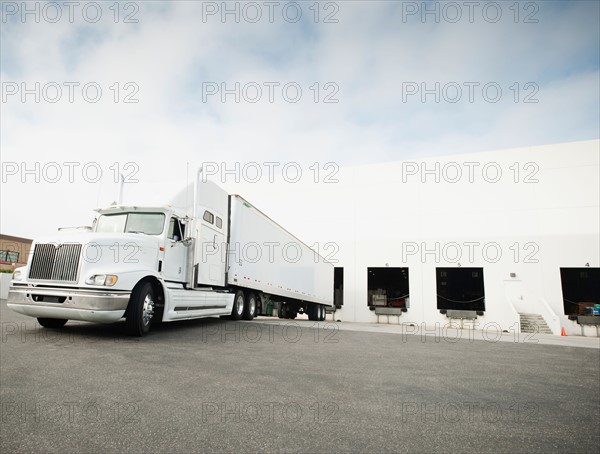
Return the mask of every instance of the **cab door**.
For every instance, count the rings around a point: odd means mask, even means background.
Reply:
[[[226,251],[225,234],[225,225],[223,219],[219,216],[214,214],[211,210],[205,209],[198,223],[199,227],[199,231],[197,236],[200,240],[197,245],[196,256],[198,258],[197,285],[225,286],[225,280]]]
[[[164,248],[164,258],[162,266],[162,271],[163,277],[166,281],[179,282],[186,282],[188,247],[183,241],[185,238],[185,232],[186,226],[178,217],[171,216]]]

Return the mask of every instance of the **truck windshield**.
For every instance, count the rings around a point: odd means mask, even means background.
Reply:
[[[165,215],[162,213],[120,213],[118,214],[107,214],[99,217],[96,227],[96,232],[107,233],[139,232],[151,235],[157,235],[162,233],[164,225]]]

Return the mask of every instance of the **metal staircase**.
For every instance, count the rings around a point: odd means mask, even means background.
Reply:
[[[519,313],[520,319],[520,329],[521,333],[531,333],[550,334],[554,334],[547,324],[543,317],[539,314],[527,313]]]

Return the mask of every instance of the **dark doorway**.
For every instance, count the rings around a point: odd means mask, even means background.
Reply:
[[[600,268],[594,268],[587,267],[583,268],[560,268],[563,301],[564,315],[588,315],[586,308],[591,307],[595,304],[600,304]]]
[[[368,300],[367,302],[368,306],[379,306],[407,308],[409,295],[409,272],[408,268],[377,267],[379,268],[368,268]]]
[[[334,304],[337,309],[341,308],[343,304],[344,271],[343,267],[334,267]]]
[[[436,268],[437,294],[437,306],[438,310],[460,310],[485,311],[485,297],[483,275],[483,268]]]

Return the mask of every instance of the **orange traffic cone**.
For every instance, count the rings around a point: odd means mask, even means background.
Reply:
[[[564,327],[562,327],[561,332],[561,336],[567,336],[566,332]]]

